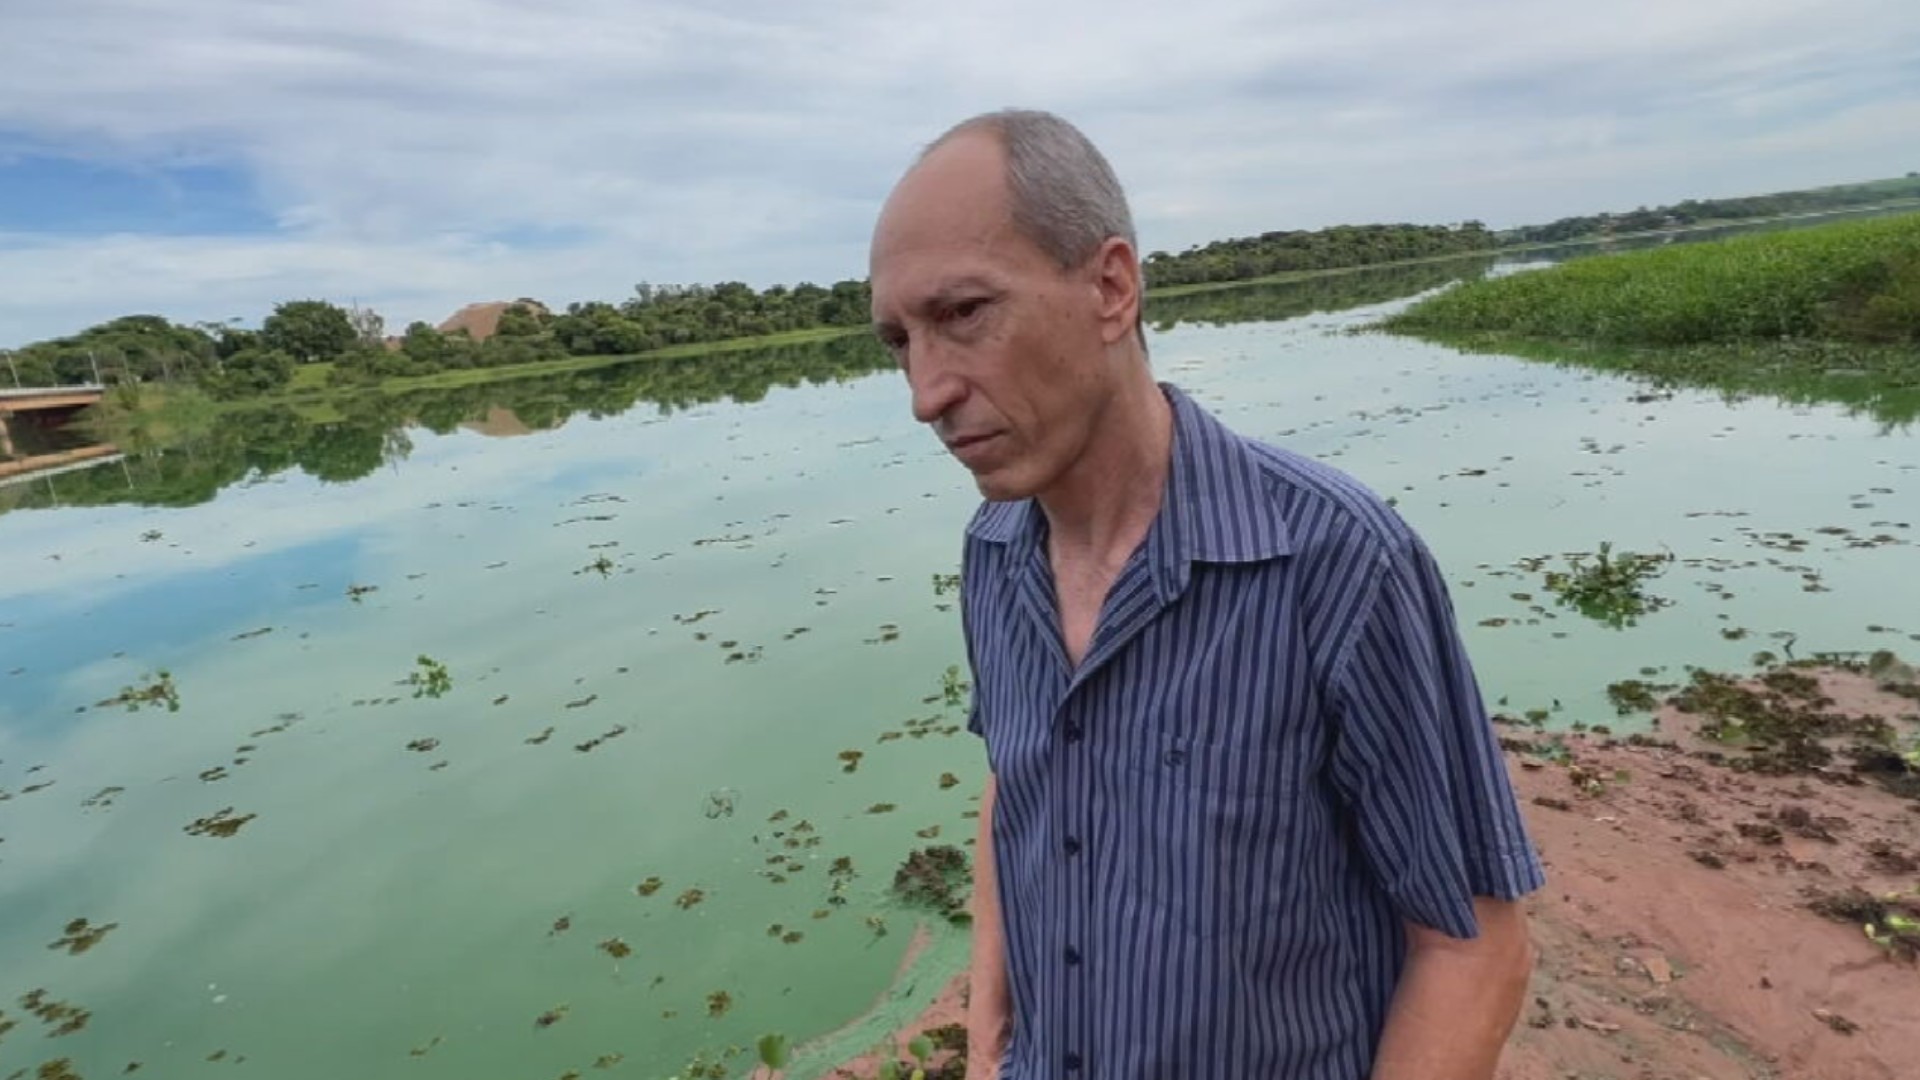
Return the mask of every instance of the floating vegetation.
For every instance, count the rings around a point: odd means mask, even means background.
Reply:
[[[624,1059],[624,1053],[613,1053],[600,1055],[593,1064],[593,1068],[604,1070],[613,1068],[621,1063]]]
[[[169,672],[163,669],[139,684],[123,687],[117,695],[96,703],[96,707],[106,707],[123,706],[129,712],[136,712],[145,707],[163,706],[170,712],[179,712],[180,701],[177,689]]]
[[[1607,688],[1607,695],[1619,715],[1624,716],[1634,712],[1654,712],[1660,705],[1658,694],[1677,689],[1672,684],[1656,684],[1637,679],[1629,679],[1610,684]]]
[[[931,578],[935,597],[942,597],[959,591],[961,584],[961,575],[957,573],[934,573]]]
[[[635,890],[639,897],[650,897],[659,891],[663,885],[662,879],[657,876],[650,876],[636,885]]]
[[[963,679],[960,665],[950,665],[942,675],[942,698],[948,707],[957,707],[965,704],[967,692],[971,689],[970,684]]]
[[[544,1029],[549,1028],[563,1020],[571,1008],[568,1004],[562,1004],[554,1008],[546,1011],[535,1018],[534,1025],[537,1029]]]
[[[565,915],[556,919],[553,923],[549,932],[549,936],[555,935],[566,932],[571,929],[571,919],[570,915]]]
[[[867,809],[866,813],[875,815],[880,814],[890,813],[897,809],[896,804],[883,802],[874,804]]]
[[[916,831],[915,835],[920,838],[929,840],[938,838],[942,830],[942,826],[937,823],[933,825]]]
[[[281,713],[276,716],[277,724],[249,733],[249,738],[260,738],[267,735],[285,732],[294,724],[302,719],[302,714],[295,712],[290,713]]]
[[[416,658],[416,669],[400,684],[413,687],[413,697],[417,699],[422,697],[439,698],[451,690],[452,680],[447,668],[429,656],[422,654]]]
[[[233,807],[228,806],[211,815],[199,818],[182,829],[190,835],[200,835],[227,838],[231,837],[243,826],[258,816],[254,813],[236,816]]]
[[[272,632],[274,627],[268,626],[234,635],[230,640],[236,642],[253,639],[263,636]]]
[[[47,946],[52,950],[65,949],[69,955],[81,955],[97,945],[110,932],[118,927],[119,923],[109,923],[96,926],[90,924],[88,919],[83,917],[72,920],[65,926],[63,937]]]
[[[848,749],[841,751],[837,756],[842,763],[842,772],[849,774],[855,773],[864,755],[862,751]]]
[[[738,794],[728,787],[708,793],[703,806],[703,813],[709,820],[734,816]]]
[[[971,874],[966,855],[961,849],[950,845],[937,845],[913,851],[895,872],[892,891],[904,902],[933,910],[942,917],[957,923],[967,921],[966,905],[971,883]]]
[[[757,1043],[758,1056],[761,1063],[772,1073],[784,1068],[789,1063],[789,1051],[786,1036],[777,1034],[770,1034],[760,1038]]]
[[[598,699],[599,694],[595,693],[582,698],[567,702],[564,707],[568,709],[578,709],[588,707],[595,703]]]
[[[361,602],[363,597],[378,591],[379,587],[374,585],[366,585],[350,584],[346,590],[346,596],[355,603]]]
[[[441,1035],[433,1035],[427,1043],[410,1049],[409,1056],[414,1057],[424,1057],[444,1041]]]
[[[890,643],[900,639],[900,629],[897,624],[889,623],[880,624],[877,636],[863,640],[865,644],[873,645]]]
[[[626,958],[631,955],[633,949],[618,937],[614,937],[599,942],[597,948],[617,960]]]
[[[114,797],[126,790],[123,786],[106,786],[83,801],[81,805],[84,809],[109,808],[114,805]]]
[[[790,930],[783,934],[780,940],[785,944],[798,944],[804,937],[804,933],[797,930]]]
[[[576,752],[589,753],[604,743],[627,733],[630,729],[625,725],[618,725],[601,734],[575,745]]]
[[[440,744],[440,739],[431,737],[413,739],[406,744],[406,750],[422,753],[429,752],[437,748]]]
[[[46,1034],[49,1038],[69,1035],[84,1029],[93,1015],[89,1010],[73,1004],[50,999],[45,990],[36,988],[19,998],[21,1007],[49,1028]]]
[[[689,910],[705,900],[704,890],[697,888],[689,888],[677,897],[674,902],[677,907],[683,910]]]
[[[943,772],[938,781],[938,785],[941,790],[948,790],[959,784],[959,778],[954,774],[950,772]]]
[[[710,617],[721,613],[719,609],[703,609],[686,615],[676,614],[672,617],[676,623],[683,625],[694,625]]]
[[[523,742],[528,745],[541,745],[547,742],[551,737],[556,729],[552,726],[548,726],[542,730],[539,734],[525,738]]]
[[[732,999],[730,994],[722,989],[708,993],[706,1000],[709,1017],[717,1018],[725,1015],[732,1007]]]
[[[593,561],[574,571],[575,576],[590,573],[597,573],[604,578],[608,576],[615,567],[615,563],[604,554],[599,556]]]
[[[1548,571],[1545,581],[1546,588],[1555,594],[1563,605],[1571,607],[1611,628],[1618,629],[1633,625],[1639,618],[1671,602],[1645,593],[1644,583],[1659,576],[1673,555],[1613,554],[1610,542],[1602,542],[1593,558],[1580,554],[1568,556],[1569,571]]]

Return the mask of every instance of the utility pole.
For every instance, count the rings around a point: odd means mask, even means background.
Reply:
[[[92,368],[94,376],[94,386],[103,386],[97,359],[93,350],[89,350],[89,358]]]
[[[0,356],[4,356],[10,371],[16,389],[21,386],[17,368],[14,363],[12,351],[9,350],[5,351],[0,351]]]

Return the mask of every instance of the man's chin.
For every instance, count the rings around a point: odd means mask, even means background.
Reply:
[[[1000,470],[987,470],[972,474],[976,487],[983,499],[998,502],[1017,501],[1030,497],[1034,492],[1013,477]]]

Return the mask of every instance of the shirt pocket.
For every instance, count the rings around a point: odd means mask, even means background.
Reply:
[[[1201,741],[1182,734],[1147,730],[1127,748],[1114,793],[1114,865],[1121,884],[1195,937],[1206,939],[1239,932],[1252,924],[1284,918],[1298,877],[1290,857],[1299,787],[1282,755],[1260,749]]]

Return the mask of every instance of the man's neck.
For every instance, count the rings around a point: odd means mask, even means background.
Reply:
[[[1086,452],[1061,483],[1036,498],[1047,517],[1054,554],[1111,566],[1124,562],[1141,542],[1159,510],[1170,466],[1173,436],[1172,407],[1144,366],[1137,378],[1128,379],[1098,422]]]

